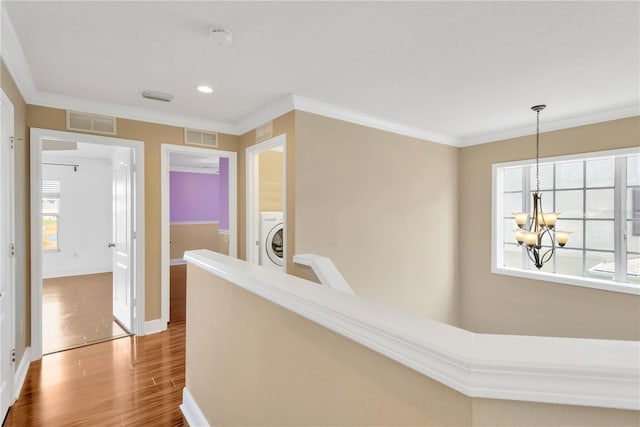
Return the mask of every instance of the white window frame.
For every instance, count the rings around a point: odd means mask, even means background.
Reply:
[[[535,165],[535,158],[521,161],[498,163],[492,164],[492,195],[491,230],[492,240],[491,269],[492,273],[529,279],[540,280],[574,286],[631,294],[640,295],[640,285],[619,281],[622,275],[626,273],[626,242],[622,236],[626,227],[626,174],[623,173],[624,169],[619,167],[620,161],[616,160],[615,186],[614,227],[614,253],[624,253],[624,259],[618,255],[616,266],[616,280],[606,280],[538,271],[534,269],[527,270],[502,266],[504,262],[503,241],[504,228],[503,223],[503,178],[502,169],[510,167]],[[640,148],[634,148],[611,150],[553,157],[541,158],[540,165],[551,163],[584,160],[602,157],[608,157],[634,155],[640,154]],[[523,192],[526,206],[530,205],[529,194]]]

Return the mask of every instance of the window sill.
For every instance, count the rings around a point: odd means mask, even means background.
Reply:
[[[580,278],[572,276],[542,272],[527,271],[503,267],[492,267],[492,273],[517,277],[528,279],[552,282],[568,285],[607,291],[623,293],[636,295],[640,295],[640,284],[636,285],[629,283],[624,283],[612,281],[587,278]]]

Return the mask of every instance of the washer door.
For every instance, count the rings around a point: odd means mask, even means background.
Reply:
[[[267,235],[265,245],[267,255],[271,261],[275,264],[279,266],[283,266],[284,262],[283,258],[284,252],[283,228],[283,224],[279,223],[272,228]]]

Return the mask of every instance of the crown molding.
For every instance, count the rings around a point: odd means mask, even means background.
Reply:
[[[290,94],[282,98],[251,114],[236,124],[236,135],[242,135],[257,128],[262,125],[293,110],[294,110],[294,95]]]
[[[487,134],[460,138],[397,123],[346,108],[294,94],[290,94],[253,113],[235,124],[160,112],[146,109],[90,100],[45,92],[37,89],[27,60],[9,16],[2,3],[0,12],[1,44],[1,53],[3,61],[11,74],[26,103],[48,107],[73,110],[122,118],[223,133],[233,135],[242,135],[269,121],[293,110],[298,110],[410,137],[456,147],[465,147],[534,134],[536,127],[530,126],[504,130]],[[640,115],[640,106],[634,105],[610,111],[578,116],[544,123],[544,131],[557,130]]]
[[[364,126],[373,128],[415,138],[437,143],[453,146],[458,146],[459,143],[458,138],[443,134],[433,132],[389,121],[356,111],[297,95],[293,95],[295,109]]]
[[[38,91],[33,98],[32,104],[48,107],[78,111],[115,117],[123,119],[128,119],[207,131],[217,132],[236,135],[236,127],[226,123],[191,117],[161,112],[140,108],[102,102]]]
[[[16,33],[5,7],[4,2],[0,4],[0,26],[1,52],[2,60],[12,76],[26,103],[31,103],[31,96],[36,90],[33,80],[31,71]]]
[[[577,116],[551,121],[545,121],[541,127],[541,132],[546,132],[565,129],[608,121],[632,117],[640,115],[640,105],[632,105],[613,110]],[[531,135],[535,134],[536,130],[535,125],[505,130],[492,133],[460,139],[459,147],[464,147],[499,141],[519,137]]]

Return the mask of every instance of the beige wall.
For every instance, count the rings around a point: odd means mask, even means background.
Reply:
[[[295,195],[296,225],[296,248],[299,253],[313,253],[331,258],[356,294],[417,314],[455,325],[459,322],[457,271],[457,172],[458,152],[456,148],[390,133],[304,112],[296,112],[296,191]]]
[[[290,426],[313,425],[400,425],[469,426],[471,421],[471,408],[467,397],[330,331],[237,287],[197,267],[187,265],[187,317],[186,386],[211,425],[257,425]]]
[[[470,398],[410,369],[240,288],[193,265],[189,265],[187,273],[187,317],[186,386],[211,425],[269,425],[288,426],[311,425],[339,425],[490,426],[638,426],[640,412],[584,407]]]
[[[29,134],[26,126],[27,106],[5,64],[0,59],[0,80],[2,89],[10,100],[14,108],[14,134],[16,141],[14,153],[15,159],[15,215],[16,261],[15,306],[15,330],[16,360],[21,361],[25,350],[30,344],[30,240],[29,213],[30,207],[29,190],[29,173],[30,169],[29,148]]]
[[[464,148],[460,150],[459,171],[459,264],[462,289],[461,309],[463,327],[472,331],[490,333],[626,339],[640,340],[640,297],[632,295],[499,275],[491,273],[491,167],[493,163],[535,158],[535,138],[530,136]],[[546,157],[638,146],[640,142],[640,117],[636,117],[545,133],[541,137],[541,156]]]
[[[258,154],[259,171],[258,175],[259,185],[259,212],[274,212],[283,211],[283,165],[284,157],[282,152],[274,151],[266,151]]]
[[[219,223],[210,223],[206,224],[170,224],[170,257],[172,260],[177,259],[182,259],[185,251],[199,249],[208,249],[212,251],[219,252],[219,242],[220,238],[219,231]]]
[[[273,137],[284,134],[286,135],[286,186],[285,190],[286,198],[287,258],[287,273],[310,280],[318,281],[312,271],[308,268],[299,266],[293,263],[293,255],[297,253],[295,235],[296,224],[295,195],[297,169],[296,160],[297,143],[296,138],[296,112],[292,111],[272,120]],[[241,136],[238,153],[238,255],[239,259],[246,259],[246,195],[245,191],[246,181],[246,148],[256,144],[255,129]]]
[[[184,129],[180,127],[117,118],[117,133],[115,137],[143,141],[145,154],[145,249],[146,253],[145,266],[145,320],[153,320],[161,317],[161,278],[160,263],[161,259],[160,236],[160,215],[161,191],[160,187],[161,171],[160,159],[162,143],[183,145]],[[57,130],[66,130],[65,110],[29,105],[27,113],[27,123],[29,127],[34,127]],[[219,133],[219,149],[229,151],[238,151],[239,137]]]

